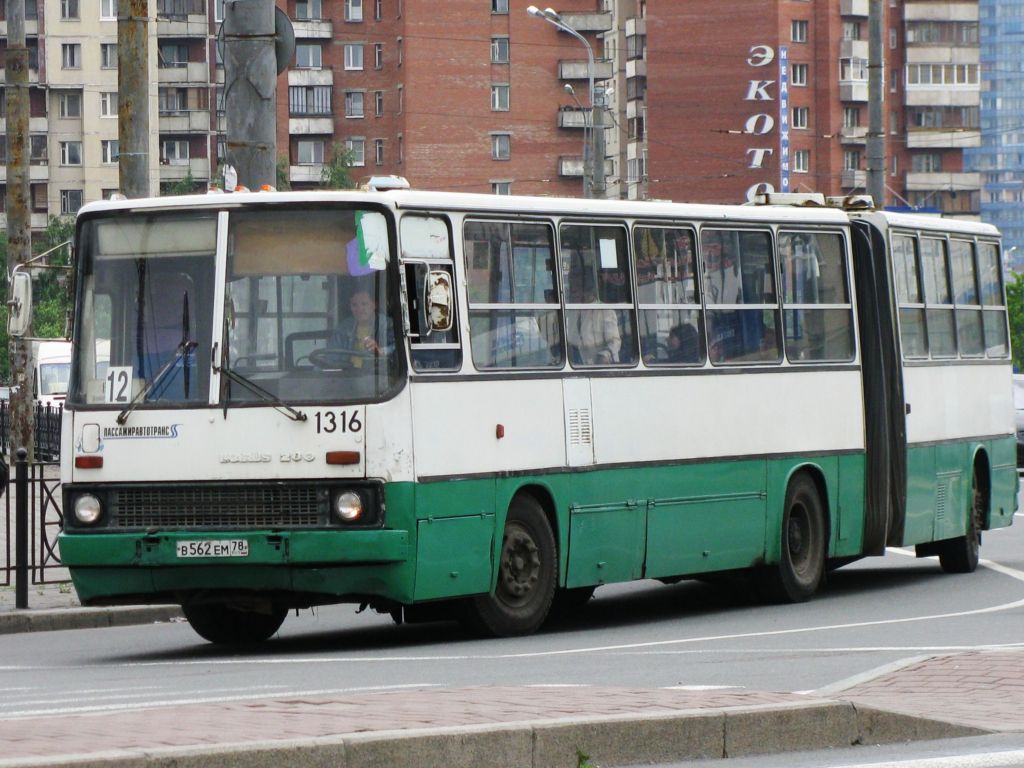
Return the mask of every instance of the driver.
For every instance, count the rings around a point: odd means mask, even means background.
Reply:
[[[332,335],[331,346],[342,350],[367,353],[374,356],[391,352],[394,347],[394,334],[391,320],[383,312],[378,312],[376,302],[367,289],[359,288],[350,297],[349,305],[351,314],[340,323]],[[363,367],[364,356],[353,354],[350,362],[353,367]]]

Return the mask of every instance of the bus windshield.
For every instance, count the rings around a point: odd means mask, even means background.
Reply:
[[[367,210],[323,209],[234,210],[228,215],[226,282],[223,296],[216,295],[217,211],[123,214],[84,222],[80,238],[81,292],[71,403],[120,405],[141,408],[209,404],[265,404],[276,399],[287,402],[352,401],[379,399],[394,386],[399,370],[393,324],[388,313],[388,233],[384,214]],[[221,370],[220,391],[211,392],[214,371]],[[216,318],[222,306],[223,324],[215,329]]]

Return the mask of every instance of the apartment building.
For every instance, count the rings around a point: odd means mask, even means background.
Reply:
[[[527,11],[528,0],[451,0],[442,5],[404,0],[279,0],[278,7],[291,21],[297,44],[277,87],[279,176],[294,188],[315,187],[340,151],[352,165],[352,176],[400,173],[416,187],[507,194],[578,195],[582,193],[592,74],[597,98],[607,103],[604,169],[609,197],[733,203],[768,189],[843,194],[865,191],[869,0],[693,0],[651,3],[646,0],[562,0],[557,9],[563,22],[584,35],[588,45]],[[987,203],[1014,202],[1014,179],[1000,175],[1008,157],[981,151],[981,47],[979,1],[992,35],[1018,10],[1009,0],[889,0],[886,4],[886,204],[977,217],[984,172]],[[28,42],[32,55],[31,132],[33,226],[117,189],[117,0],[27,0]],[[225,160],[224,75],[218,43],[224,0],[152,0],[155,22],[149,25],[151,172],[153,193],[205,188]],[[990,109],[1009,103],[997,79],[989,79]]]

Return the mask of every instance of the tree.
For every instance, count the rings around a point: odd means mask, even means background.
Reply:
[[[291,185],[289,175],[290,167],[288,159],[285,155],[279,158],[276,168],[276,186],[278,191],[287,191],[291,190]]]
[[[1009,316],[1010,337],[1011,347],[1013,354],[1013,366],[1015,371],[1024,371],[1024,273],[1008,272],[1007,277],[1006,293],[1007,297],[1007,308]]]
[[[356,184],[351,175],[351,169],[353,165],[353,157],[352,152],[341,144],[332,145],[331,159],[323,165],[320,187],[324,189],[355,189]]]
[[[169,182],[164,185],[161,194],[164,196],[172,196],[194,194],[196,185],[190,169],[183,178],[174,182]]]

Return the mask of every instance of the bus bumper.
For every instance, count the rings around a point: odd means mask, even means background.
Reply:
[[[218,534],[174,533],[148,534],[61,534],[58,538],[62,563],[68,567],[82,605],[125,603],[179,603],[196,591],[264,592],[304,595],[294,603],[336,602],[354,596],[378,596],[402,602],[412,597],[409,533],[395,530],[356,531],[224,532]],[[179,542],[208,541],[219,542],[245,540],[249,551],[243,556],[179,557]]]

